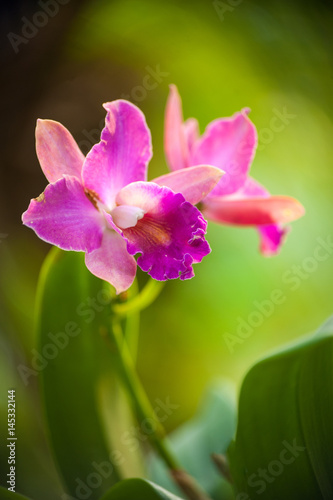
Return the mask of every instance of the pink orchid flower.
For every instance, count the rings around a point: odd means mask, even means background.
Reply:
[[[84,251],[86,267],[95,275],[111,283],[119,294],[129,288],[135,278],[137,264],[155,280],[186,279],[194,276],[192,264],[201,262],[202,258],[211,251],[205,237],[207,224],[198,209],[185,199],[181,193],[153,182],[147,182],[147,166],[152,156],[151,137],[143,113],[135,106],[123,99],[104,104],[107,114],[100,142],[94,146],[85,158],[68,130],[59,123],[51,120],[38,120],[36,131],[36,150],[41,167],[49,183],[44,191],[38,198],[31,200],[28,210],[22,216],[23,223],[33,229],[40,238],[65,250]],[[197,202],[213,188],[221,177],[221,170],[208,166],[188,170],[188,175],[178,174],[178,182],[186,197]],[[137,263],[133,256],[139,253]]]
[[[171,170],[177,172],[200,164],[211,165],[224,170],[225,174],[218,183],[201,202],[200,209],[206,218],[218,223],[246,226],[257,226],[261,239],[260,250],[266,257],[277,253],[289,228],[282,226],[304,215],[304,208],[297,200],[286,196],[273,196],[262,186],[248,175],[257,145],[257,134],[255,126],[248,117],[249,109],[244,109],[231,117],[216,119],[208,125],[203,135],[199,137],[199,129],[197,120],[193,118],[183,121],[181,98],[175,85],[170,85],[170,92],[166,108],[165,127],[165,150],[168,163]],[[169,180],[165,179],[164,185],[169,186]]]

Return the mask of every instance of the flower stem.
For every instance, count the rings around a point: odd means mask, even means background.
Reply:
[[[162,425],[156,416],[142,385],[137,375],[127,344],[123,335],[120,323],[120,318],[114,316],[109,330],[112,347],[116,349],[119,368],[122,378],[132,402],[138,419],[145,422],[145,431],[153,447],[168,468],[172,477],[177,484],[189,500],[210,500],[202,490],[195,480],[184,471],[170,450],[165,437],[165,431]]]
[[[154,444],[159,447],[159,452],[170,469],[178,469],[178,465],[161,441],[165,435],[164,429],[158,420],[154,419],[154,426],[150,423],[154,416],[154,412],[143,388],[137,376],[127,344],[124,340],[120,324],[118,320],[114,319],[111,326],[112,341],[116,348],[118,356],[120,369],[122,377],[135,408],[136,413],[139,420],[145,420],[145,427],[154,441]]]
[[[113,311],[119,316],[125,316],[132,313],[140,311],[148,307],[158,296],[161,292],[164,286],[165,282],[161,281],[157,281],[153,279],[150,279],[140,293],[138,294],[132,299],[124,303],[118,303],[113,306]]]
[[[124,336],[129,350],[131,355],[132,361],[133,366],[135,366],[137,358],[138,344],[139,339],[140,319],[140,310],[135,310],[127,313],[124,329]],[[139,288],[136,278],[128,293],[129,300],[132,300],[132,298],[137,296]]]
[[[233,483],[231,476],[228,462],[226,456],[221,454],[213,453],[211,457],[217,468],[223,477],[231,484]]]

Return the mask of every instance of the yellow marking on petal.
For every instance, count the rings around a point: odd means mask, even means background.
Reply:
[[[86,188],[84,190],[85,194],[89,200],[95,207],[97,210],[98,208],[97,203],[99,200],[100,199],[98,194],[94,191]]]
[[[44,192],[42,193],[38,196],[38,197],[34,199],[35,201],[40,203],[41,202],[45,201],[45,196]]]
[[[137,234],[139,233],[147,241],[152,245],[168,246],[171,244],[172,240],[170,233],[171,232],[169,227],[151,218],[146,214],[143,218],[139,220],[135,227],[129,229]],[[126,234],[126,230],[124,230],[124,234]]]

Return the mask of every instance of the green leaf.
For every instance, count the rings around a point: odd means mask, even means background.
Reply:
[[[318,335],[322,335],[325,336],[329,335],[333,335],[333,316],[332,316],[326,320],[320,327],[317,332]]]
[[[129,479],[122,481],[116,485],[108,492],[103,496],[101,500],[181,500],[181,497],[176,496],[157,485],[144,479],[135,478],[133,479]]]
[[[97,499],[120,478],[116,464],[121,461],[111,453],[100,406],[101,393],[110,381],[111,389],[113,380],[110,370],[112,363],[112,355],[107,348],[103,335],[109,324],[111,292],[106,283],[93,276],[85,267],[83,253],[63,252],[53,248],[43,267],[39,284],[38,319],[39,344],[36,356],[36,367],[40,373],[47,425],[51,443],[60,473],[70,495],[76,498],[88,495],[91,500]]]
[[[28,498],[19,494],[15,492],[10,491],[6,488],[4,488],[0,486],[0,500],[29,500]]]
[[[255,365],[246,376],[240,394],[238,427],[235,441],[229,449],[231,471],[240,500],[293,498],[293,500],[329,500],[333,498],[333,374],[332,318],[321,327],[317,334]]]
[[[186,471],[196,479],[204,490],[208,492],[213,499],[226,499],[233,498],[231,487],[221,476],[211,458],[212,453],[225,453],[235,432],[236,422],[236,406],[234,392],[230,385],[223,382],[215,384],[209,388],[202,402],[197,415],[170,435],[170,445],[173,452]],[[155,456],[151,464],[149,477],[154,481],[169,490],[179,494],[179,490],[170,479],[168,471],[160,459]]]

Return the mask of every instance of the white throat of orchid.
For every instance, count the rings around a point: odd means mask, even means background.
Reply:
[[[110,214],[115,224],[121,229],[126,229],[132,227],[136,225],[138,221],[144,217],[144,211],[140,208],[133,206],[124,205],[120,205],[111,210]]]

